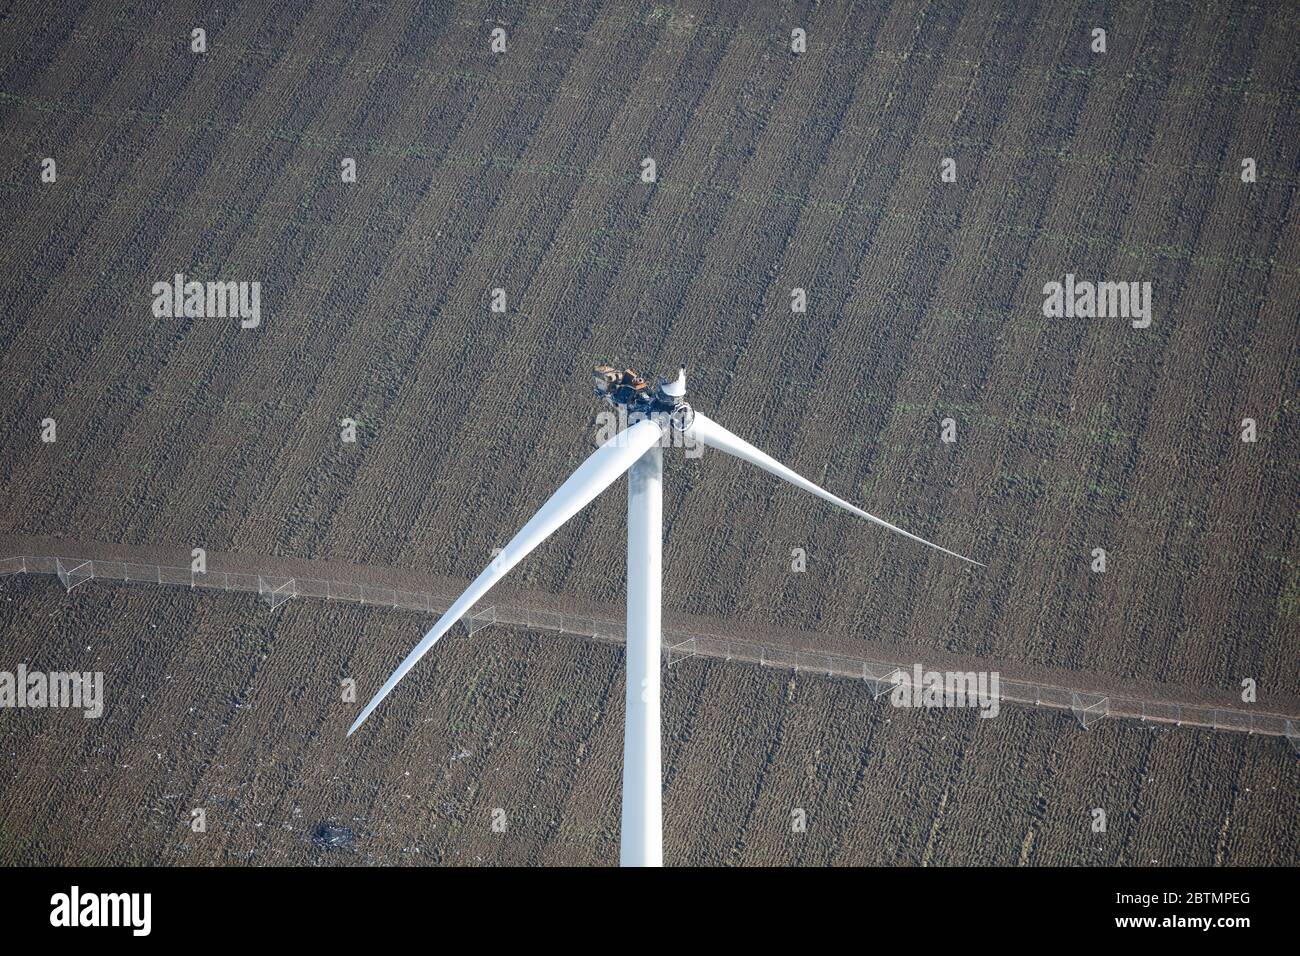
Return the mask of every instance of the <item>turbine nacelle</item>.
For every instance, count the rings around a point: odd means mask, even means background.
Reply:
[[[621,419],[631,425],[643,419],[653,420],[665,429],[684,435],[692,428],[695,418],[694,411],[686,401],[686,369],[681,365],[676,378],[670,381],[660,375],[654,388],[650,386],[648,380],[630,368],[620,371],[612,365],[597,365],[592,374],[596,394],[612,407],[619,410]]]
[[[665,399],[679,402],[684,399],[686,392],[686,371],[684,365],[679,367],[679,371],[677,377],[673,382],[669,382],[665,379],[660,378],[659,392]]]
[[[658,377],[656,386],[651,386],[648,380],[630,368],[620,371],[611,365],[597,365],[592,374],[596,394],[612,406],[626,409],[629,413],[638,412],[645,416],[661,412],[670,415],[676,408],[685,403],[686,385],[685,366],[681,366],[676,379],[670,382],[665,377]]]

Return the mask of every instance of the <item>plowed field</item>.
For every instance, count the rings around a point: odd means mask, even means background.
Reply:
[[[988,565],[974,569],[849,518],[722,455],[667,456],[665,607],[747,626],[821,632],[835,648],[907,649],[1237,694],[1250,678],[1264,710],[1300,695],[1300,587],[1297,303],[1300,299],[1300,11],[1288,3],[642,3],[319,3],[9,5],[0,23],[0,533],[337,561],[465,579],[478,572],[593,446],[590,366],[604,360],[654,374],[687,363],[692,404],[814,481],[892,522]],[[0,669],[103,670],[108,707],[99,721],[71,712],[0,710],[0,862],[609,862],[616,858],[623,682],[620,648],[499,628],[446,640],[352,741],[339,681],[354,678],[362,704],[419,636],[423,619],[374,609],[293,602],[272,614],[232,595],[126,588],[63,590],[46,578],[0,577]],[[854,683],[690,659],[665,675],[665,857],[671,863],[1297,863],[1297,760],[1278,739],[1104,722],[1086,734],[1058,712],[895,711]],[[600,605],[621,604],[625,535],[620,483],[515,570],[517,588]],[[1044,285],[1065,278],[1152,283],[1152,319],[1043,317]],[[155,317],[152,286],[174,277],[260,283],[261,319]],[[312,839],[322,822],[354,829],[354,848],[328,851]]]

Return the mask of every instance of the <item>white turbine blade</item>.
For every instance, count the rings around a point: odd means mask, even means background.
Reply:
[[[694,416],[693,430],[696,437],[704,444],[749,462],[794,485],[873,523],[934,549],[980,567],[984,565],[912,534],[856,507],[814,484],[697,411]]]
[[[492,562],[470,585],[401,663],[353,723],[347,735],[354,733],[400,680],[446,632],[465,613],[517,564],[556,530],[623,474],[649,449],[659,442],[662,433],[660,424],[646,418],[605,442],[569,477],[543,506],[524,526]]]

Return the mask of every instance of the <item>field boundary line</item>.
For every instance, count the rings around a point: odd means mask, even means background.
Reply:
[[[312,598],[432,614],[445,613],[456,597],[434,591],[411,591],[375,585],[262,572],[198,571],[181,567],[56,555],[13,555],[0,558],[0,580],[15,574],[33,574],[57,577],[69,593],[78,585],[91,581],[167,585],[252,594],[273,609],[292,599]],[[1129,719],[1152,725],[1182,726],[1285,738],[1300,755],[1300,715],[1235,709],[1175,700],[1143,699],[1043,682],[999,678],[999,701],[1072,713],[1082,728],[1088,729],[1103,717]],[[670,667],[692,657],[705,657],[831,677],[845,677],[864,681],[877,699],[900,685],[910,684],[912,664],[803,650],[788,646],[748,642],[705,632],[678,628],[663,631],[664,654]],[[624,622],[587,614],[569,614],[526,607],[496,604],[482,609],[472,608],[461,619],[469,635],[491,624],[557,632],[615,644],[625,643]]]

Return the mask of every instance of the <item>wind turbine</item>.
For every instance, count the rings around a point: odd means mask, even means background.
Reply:
[[[812,483],[686,404],[685,367],[671,383],[661,379],[656,390],[629,369],[621,373],[607,365],[596,367],[596,389],[611,405],[627,410],[630,425],[602,444],[562,485],[450,607],[407,656],[362,711],[347,732],[351,736],[401,680],[444,634],[520,561],[622,475],[629,473],[628,520],[625,731],[621,820],[620,864],[626,866],[662,866],[660,701],[661,669],[662,484],[662,447],[696,442],[735,456],[868,521],[965,562],[983,565],[918,537],[856,507]]]

